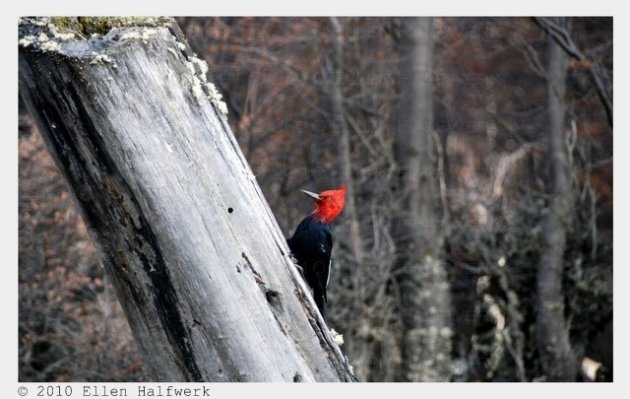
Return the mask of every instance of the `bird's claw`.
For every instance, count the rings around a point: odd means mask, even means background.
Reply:
[[[299,265],[297,260],[293,255],[292,253],[289,253],[288,256],[290,260],[298,270],[302,276],[304,275],[304,271],[302,267]]]

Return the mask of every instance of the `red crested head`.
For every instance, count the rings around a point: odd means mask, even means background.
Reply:
[[[342,212],[345,202],[346,187],[343,183],[339,189],[324,191],[318,194],[304,190],[301,190],[304,194],[312,198],[315,202],[316,207],[312,214],[316,219],[325,223],[330,223]]]

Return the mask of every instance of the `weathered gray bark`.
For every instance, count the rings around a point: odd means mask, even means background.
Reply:
[[[399,212],[398,230],[395,234],[398,243],[401,308],[404,325],[402,379],[410,381],[445,381],[450,375],[451,332],[449,287],[442,257],[442,234],[438,222],[439,202],[432,142],[433,117],[432,84],[433,43],[431,18],[404,18],[401,32],[400,89],[399,123],[395,145],[395,156],[400,169],[397,194],[401,199]]]
[[[538,301],[537,305],[538,311],[536,323],[538,348],[543,362],[543,368],[549,381],[575,381],[578,366],[572,352],[565,315],[564,297],[562,287],[563,268],[566,243],[566,230],[570,222],[571,208],[571,191],[567,150],[565,144],[565,104],[567,56],[563,50],[553,38],[549,36],[548,43],[547,92],[550,130],[548,150],[551,162],[551,189],[552,197],[543,232],[543,242],[544,248],[537,274]],[[562,25],[566,24],[566,19],[557,22]]]
[[[75,196],[94,239],[101,249],[104,267],[110,276],[135,336],[158,381],[348,381],[354,379],[344,358],[319,316],[308,290],[289,258],[287,244],[228,125],[219,96],[205,81],[205,65],[192,55],[174,21],[160,21],[152,28],[117,28],[94,40],[76,39],[58,32],[46,22],[25,20],[20,23],[20,93],[35,118],[49,148]]]

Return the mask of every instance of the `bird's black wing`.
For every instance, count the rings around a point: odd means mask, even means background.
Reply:
[[[293,236],[288,241],[289,246],[299,265],[303,268],[306,281],[313,290],[315,299],[322,314],[325,312],[326,290],[330,275],[331,255],[333,243],[330,225],[318,222],[307,216],[298,226]]]

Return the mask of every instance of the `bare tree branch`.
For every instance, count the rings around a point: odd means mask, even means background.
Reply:
[[[606,112],[609,124],[612,128],[613,124],[612,88],[605,87],[604,80],[604,73],[601,66],[596,61],[590,60],[581,52],[571,37],[567,29],[561,26],[551,19],[543,17],[534,17],[535,22],[549,34],[568,55],[580,61],[589,61],[590,65],[589,72],[591,77],[596,87],[597,92]]]

